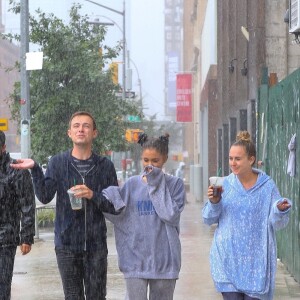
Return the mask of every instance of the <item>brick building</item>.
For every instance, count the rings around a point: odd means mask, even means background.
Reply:
[[[194,81],[193,86],[193,122],[186,125],[185,138],[185,145],[189,153],[191,169],[197,165],[197,178],[200,178],[200,199],[205,194],[208,183],[208,177],[218,174],[228,175],[229,171],[228,154],[229,148],[239,130],[248,130],[256,142],[256,108],[258,96],[258,89],[263,77],[281,81],[300,66],[300,44],[293,43],[294,35],[289,33],[288,25],[284,21],[284,17],[289,6],[289,1],[229,0],[219,1],[215,0],[199,1],[201,0],[184,1],[183,44],[183,60],[185,69],[192,68]]]

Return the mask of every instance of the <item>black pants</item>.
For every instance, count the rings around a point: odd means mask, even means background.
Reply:
[[[67,250],[55,249],[58,266],[62,281],[65,298],[65,300],[106,300],[107,266],[107,255],[103,255],[103,253],[96,252],[88,253],[90,252],[74,253]]]
[[[17,246],[13,246],[9,247],[0,247],[0,300],[7,300],[11,299],[11,287],[13,272],[14,263],[16,251]]]
[[[233,292],[223,292],[222,295],[224,300],[260,300],[257,298],[253,298],[243,293]]]

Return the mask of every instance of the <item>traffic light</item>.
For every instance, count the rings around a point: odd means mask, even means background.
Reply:
[[[113,62],[113,63],[110,64],[110,69],[112,76],[112,80],[115,85],[119,84],[118,83],[118,63]]]
[[[136,129],[127,129],[125,135],[125,139],[129,142],[135,143],[138,142],[139,136],[143,131],[144,130]]]
[[[134,129],[132,135],[133,142],[137,142],[136,143],[138,142],[140,133],[144,132],[143,131],[139,129]]]
[[[131,129],[127,129],[125,135],[125,137],[126,141],[131,142],[132,142],[132,138]]]

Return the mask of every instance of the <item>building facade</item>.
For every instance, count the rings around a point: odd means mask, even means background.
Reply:
[[[197,62],[194,68],[194,87],[193,91],[194,107],[194,119],[193,124],[186,125],[187,131],[192,134],[186,138],[185,146],[189,148],[189,152],[195,151],[190,165],[199,165],[201,174],[196,175],[200,180],[202,187],[200,198],[203,199],[208,185],[208,177],[215,175],[228,175],[230,171],[228,160],[228,154],[230,146],[235,140],[238,130],[249,130],[255,143],[257,139],[257,117],[256,110],[258,95],[258,89],[264,77],[275,83],[285,78],[300,66],[300,45],[294,42],[295,35],[289,33],[289,27],[284,21],[284,17],[289,6],[289,1],[272,1],[232,0],[218,1],[214,0],[200,1],[186,1],[184,8],[184,49],[183,60],[186,66],[191,66],[193,62]],[[195,47],[199,48],[198,60],[195,60]],[[190,22],[194,17],[194,23]]]
[[[20,137],[17,130],[18,124],[11,120],[11,115],[9,105],[9,96],[13,91],[15,82],[20,80],[20,76],[18,71],[15,67],[16,63],[20,58],[20,51],[19,47],[5,40],[0,39],[0,44],[0,119],[7,120],[8,128],[5,132],[6,136],[6,140],[7,150],[10,152],[20,152]],[[2,1],[0,0],[0,32],[3,33],[5,32],[5,28],[2,22]]]

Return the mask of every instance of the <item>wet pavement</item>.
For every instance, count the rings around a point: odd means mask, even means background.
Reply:
[[[188,195],[188,203],[182,215],[181,224],[182,260],[182,268],[180,273],[180,277],[176,285],[174,300],[221,300],[222,298],[215,290],[210,275],[208,256],[214,229],[203,224],[201,217],[201,210],[203,203],[196,202]],[[64,300],[63,293],[55,257],[53,228],[45,230],[40,230],[39,237],[33,246],[31,253],[25,256],[20,255],[19,250],[16,257],[12,287],[12,300]],[[108,266],[107,300],[123,300],[125,296],[125,289],[123,277],[118,268],[117,261],[117,254],[114,241],[112,226],[109,223],[108,249],[109,247]],[[276,288],[274,300],[279,300],[300,299],[300,286],[286,270],[279,261],[276,279]]]

